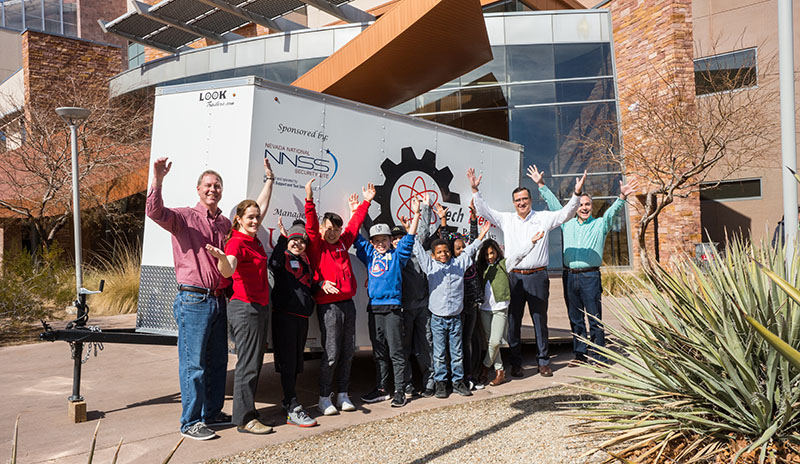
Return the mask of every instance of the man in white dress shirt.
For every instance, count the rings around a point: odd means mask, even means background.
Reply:
[[[549,363],[547,317],[549,294],[549,278],[547,272],[549,260],[548,248],[549,244],[548,233],[575,216],[586,177],[586,172],[576,180],[574,194],[570,200],[560,211],[531,211],[531,191],[524,187],[518,187],[512,193],[515,212],[499,212],[489,207],[483,200],[479,190],[482,175],[476,177],[474,168],[470,168],[467,172],[473,194],[474,203],[478,214],[502,230],[504,238],[506,263],[511,289],[511,297],[508,322],[509,327],[508,340],[511,353],[511,375],[515,377],[523,377],[520,332],[526,302],[534,324],[538,353],[538,370],[541,375],[547,377],[553,376]],[[531,238],[542,235],[542,239],[532,245]]]

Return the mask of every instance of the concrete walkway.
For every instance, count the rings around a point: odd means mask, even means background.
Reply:
[[[0,348],[0,361],[6,405],[0,412],[0,461],[4,462],[10,455],[14,421],[20,415],[18,463],[85,463],[95,427],[101,421],[94,462],[110,462],[120,437],[124,439],[118,463],[161,462],[180,439],[178,419],[181,407],[177,377],[176,347],[121,345],[106,345],[97,357],[93,355],[83,367],[82,391],[88,406],[88,423],[71,423],[67,413],[67,397],[71,394],[72,366],[67,343],[55,342]],[[363,406],[357,398],[372,389],[374,378],[371,352],[359,352],[354,361],[351,395],[359,411],[328,417],[316,417],[321,425],[307,430],[286,425],[280,408],[281,390],[278,376],[274,371],[271,354],[267,355],[260,382],[257,404],[266,422],[276,425],[276,433],[266,436],[240,435],[232,425],[218,430],[219,439],[201,442],[186,439],[170,462],[177,463],[200,462],[271,444],[297,439],[352,425],[395,416],[399,414],[549,387],[559,383],[573,383],[577,375],[592,375],[588,369],[564,367],[571,357],[571,345],[560,345],[552,361],[555,377],[546,378],[536,375],[533,347],[524,347],[526,376],[500,386],[476,392],[470,399],[453,395],[448,399],[415,399],[402,409],[391,408],[388,402]],[[318,400],[317,384],[319,360],[306,361],[306,372],[299,377],[298,398],[315,417],[320,415],[313,406]],[[568,324],[559,289],[551,288],[550,327],[568,331]],[[90,325],[132,327],[136,323],[133,315],[90,320]],[[231,391],[235,356],[230,356],[225,411],[231,412]],[[616,324],[612,316],[606,311],[607,323]]]

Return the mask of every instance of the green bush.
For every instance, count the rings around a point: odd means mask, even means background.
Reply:
[[[617,341],[617,346],[599,350],[613,363],[599,368],[607,377],[592,380],[603,387],[587,389],[602,399],[586,403],[585,427],[613,433],[614,437],[598,446],[623,459],[634,459],[638,462],[706,462],[713,459],[723,462],[763,462],[770,455],[775,462],[795,462],[800,443],[800,372],[754,331],[745,318],[745,313],[773,332],[795,349],[800,347],[800,312],[795,302],[751,262],[753,258],[797,287],[799,282],[797,261],[787,279],[781,252],[768,248],[753,249],[740,243],[730,244],[725,257],[716,257],[702,270],[688,260],[671,270],[657,269],[654,278],[657,283],[645,282],[642,293],[630,295],[618,315],[622,328],[605,327]]]
[[[56,245],[52,245],[40,258],[38,265],[34,265],[31,255],[24,251],[7,253],[3,258],[2,281],[0,288],[0,342],[17,338],[20,333],[26,332],[40,319],[50,318],[54,310],[66,307],[75,298],[75,283],[74,270],[63,256],[63,251]]]

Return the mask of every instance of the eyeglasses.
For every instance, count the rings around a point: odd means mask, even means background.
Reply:
[[[525,201],[531,200],[530,199],[530,197],[525,197],[521,198],[513,199],[513,202],[518,203]]]

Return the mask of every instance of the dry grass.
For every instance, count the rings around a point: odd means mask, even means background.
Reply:
[[[96,289],[101,279],[105,281],[104,292],[89,296],[88,301],[93,316],[98,316],[135,313],[137,309],[139,290],[141,259],[141,247],[136,245],[126,245],[121,247],[107,259],[99,259],[85,271],[85,288]]]

